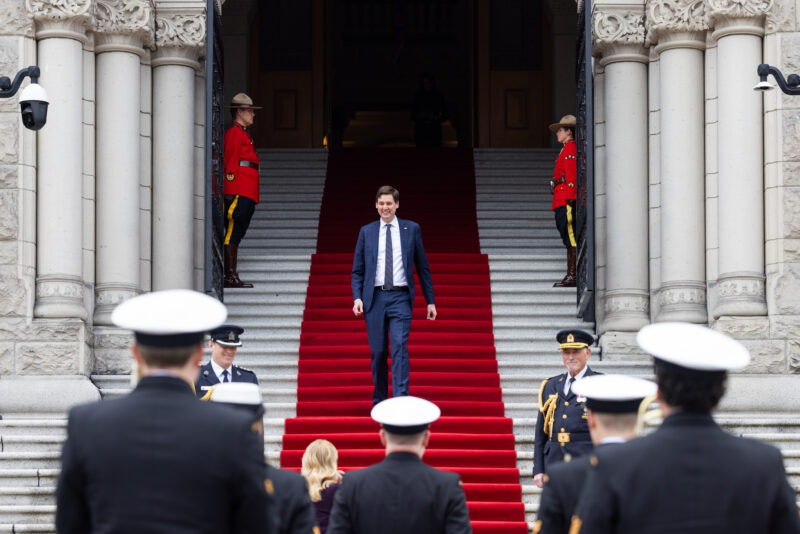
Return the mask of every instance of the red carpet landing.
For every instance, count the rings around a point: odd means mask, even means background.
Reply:
[[[360,226],[378,218],[374,206],[374,192],[383,184],[393,185],[401,192],[398,216],[420,223],[433,276],[438,314],[437,321],[425,321],[425,302],[419,290],[414,305],[414,317],[409,342],[411,394],[434,401],[442,410],[442,416],[432,427],[432,439],[423,461],[435,467],[461,474],[474,531],[479,534],[527,534],[511,419],[505,417],[493,338],[489,266],[487,256],[480,254],[476,214],[474,169],[471,151],[455,149],[344,149],[331,151],[321,212],[317,253],[313,256],[300,342],[297,418],[287,419],[280,466],[299,469],[304,448],[316,438],[328,438],[339,450],[339,467],[347,471],[380,462],[384,455],[378,436],[378,425],[369,418],[372,387],[369,350],[363,319],[353,317],[350,278],[353,251]]]

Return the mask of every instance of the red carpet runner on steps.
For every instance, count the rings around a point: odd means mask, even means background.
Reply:
[[[442,417],[433,425],[431,443],[423,458],[427,464],[461,474],[474,531],[478,534],[527,534],[511,419],[505,417],[493,338],[489,266],[487,257],[479,252],[475,199],[475,177],[471,151],[456,149],[344,149],[331,151],[321,212],[317,253],[313,256],[300,342],[297,417],[286,421],[281,467],[299,469],[304,448],[317,437],[330,440],[339,450],[339,466],[346,471],[381,462],[384,454],[377,435],[378,425],[369,418],[372,388],[369,351],[363,319],[353,317],[350,284],[352,256],[359,227],[377,218],[373,195],[380,185],[391,184],[401,191],[399,217],[420,222],[433,276],[439,319],[425,321],[425,302],[418,289],[409,344],[411,394],[434,401],[442,410]]]

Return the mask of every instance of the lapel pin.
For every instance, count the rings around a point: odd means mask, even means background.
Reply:
[[[208,370],[205,370],[204,373],[205,376],[208,376],[209,373]]]

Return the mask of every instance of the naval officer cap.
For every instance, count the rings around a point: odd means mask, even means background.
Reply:
[[[556,339],[559,344],[559,349],[563,349],[570,348],[575,349],[586,348],[594,343],[594,339],[592,335],[582,330],[576,329],[565,329],[557,333]]]
[[[656,393],[657,387],[655,383],[651,381],[623,375],[604,375],[589,376],[575,382],[572,386],[572,390],[575,394],[586,398],[586,408],[594,412],[607,413],[637,413],[642,401]]]
[[[239,336],[244,332],[243,328],[239,326],[230,324],[224,324],[211,331],[210,336],[214,342],[220,345],[228,347],[239,347],[243,345]]]
[[[188,290],[165,290],[140,295],[127,300],[116,307],[112,313],[111,320],[117,327],[133,330],[137,344],[155,347],[185,347],[202,343],[204,335],[224,322],[228,312],[224,305],[216,299],[199,292]]]
[[[744,368],[750,361],[749,351],[739,342],[726,335],[704,326],[695,324],[674,322],[666,322],[647,325],[638,332],[636,339],[640,347],[656,359],[682,371],[699,373],[720,372]]]
[[[213,385],[205,396],[200,400],[208,400],[212,402],[222,403],[238,407],[247,408],[257,412],[263,409],[262,394],[259,386],[253,383],[239,382],[228,382]]]
[[[380,424],[388,432],[392,434],[408,435],[417,434],[428,428],[429,424],[438,419],[441,413],[439,407],[427,400],[411,396],[401,396],[385,400],[374,406],[371,412],[371,417]]]

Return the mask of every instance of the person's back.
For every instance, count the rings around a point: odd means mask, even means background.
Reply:
[[[658,430],[650,435],[625,444],[598,451],[594,477],[603,478],[602,490],[607,494],[592,502],[592,506],[603,506],[616,500],[624,501],[625,505],[618,508],[615,517],[606,527],[596,532],[641,533],[680,532],[684,534],[726,534],[732,532],[745,532],[749,534],[789,532],[796,533],[797,529],[781,530],[782,519],[798,513],[787,481],[780,452],[771,446],[731,435],[719,428],[709,414],[684,413],[670,415]],[[580,532],[595,532],[588,528]],[[587,509],[582,515],[591,515]],[[636,491],[624,491],[633,487]]]
[[[252,502],[247,495],[247,489],[263,483],[263,459],[257,457],[256,439],[246,415],[225,407],[198,402],[187,383],[171,377],[146,377],[128,397],[74,408],[71,412],[59,493],[66,499],[71,482],[80,479],[85,488],[85,499],[91,524],[83,531],[97,533],[143,532],[200,533],[246,532],[253,526],[249,521],[260,512],[266,520],[264,501]],[[60,524],[67,527],[72,510],[67,499],[59,503]],[[251,456],[231,455],[232,451],[252,451]]]
[[[459,475],[440,471],[424,464],[418,456],[412,453],[396,452],[388,455],[383,462],[364,469],[347,473],[337,494],[328,534],[341,533],[334,518],[339,511],[340,502],[360,503],[357,508],[347,508],[353,533],[372,533],[375,524],[382,524],[381,530],[382,534],[429,533],[456,532],[450,528],[469,520],[464,506],[464,518],[459,514],[453,515],[465,503]]]

